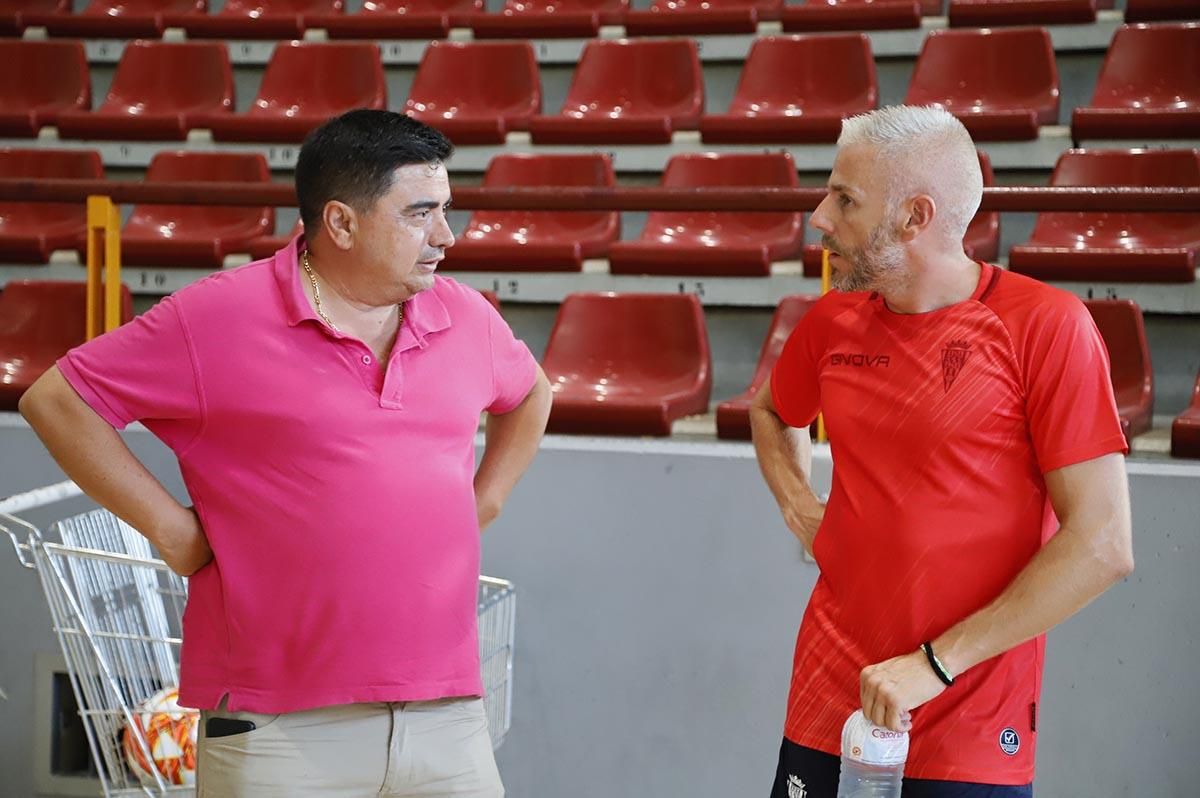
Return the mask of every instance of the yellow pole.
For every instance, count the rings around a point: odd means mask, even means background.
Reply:
[[[105,331],[115,329],[121,322],[121,300],[119,218],[118,209],[107,196],[88,196],[87,201],[87,284],[86,339],[90,340]]]
[[[829,251],[823,248],[821,262],[821,293],[823,295],[829,292],[831,285],[831,273],[829,259]],[[817,421],[817,443],[823,443],[827,441],[827,437],[824,423],[823,414],[819,414]]]
[[[105,237],[106,244],[105,273],[105,332],[115,330],[121,323],[121,285],[120,220],[118,207],[110,201],[108,205],[108,216]]]

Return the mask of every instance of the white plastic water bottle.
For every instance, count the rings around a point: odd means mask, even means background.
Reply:
[[[909,738],[907,732],[896,732],[874,725],[859,709],[849,717],[843,727],[841,765],[837,798],[900,798],[904,767],[909,747]]]

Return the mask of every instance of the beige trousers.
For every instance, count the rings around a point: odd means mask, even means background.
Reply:
[[[198,798],[302,798],[308,796],[339,798],[364,798],[383,795],[389,798],[502,798],[504,791],[493,755],[482,699],[457,698],[426,702],[353,704],[276,715],[228,711],[223,703],[217,710],[201,712],[197,778]],[[206,721],[212,716],[254,721],[256,728],[250,732],[211,738],[205,736]]]

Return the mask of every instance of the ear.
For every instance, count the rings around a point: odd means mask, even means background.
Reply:
[[[352,248],[356,236],[358,225],[357,215],[352,207],[340,201],[332,200],[325,204],[322,216],[323,225],[332,243],[339,249],[345,251]]]
[[[899,236],[902,241],[910,242],[931,225],[936,213],[936,204],[933,198],[927,194],[918,194],[910,199],[907,204],[907,214],[901,223]]]

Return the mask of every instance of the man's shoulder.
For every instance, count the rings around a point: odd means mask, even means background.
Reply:
[[[997,315],[1013,335],[1019,335],[1039,328],[1075,323],[1090,316],[1082,300],[1072,293],[1032,278],[995,267],[997,271],[995,286],[980,300]]]
[[[277,295],[279,291],[277,282],[274,278],[274,261],[273,257],[253,262],[234,268],[215,272],[188,285],[171,295],[179,306],[187,310],[195,310],[212,307],[216,303],[223,303],[227,306],[262,303],[263,292],[270,291]]]

